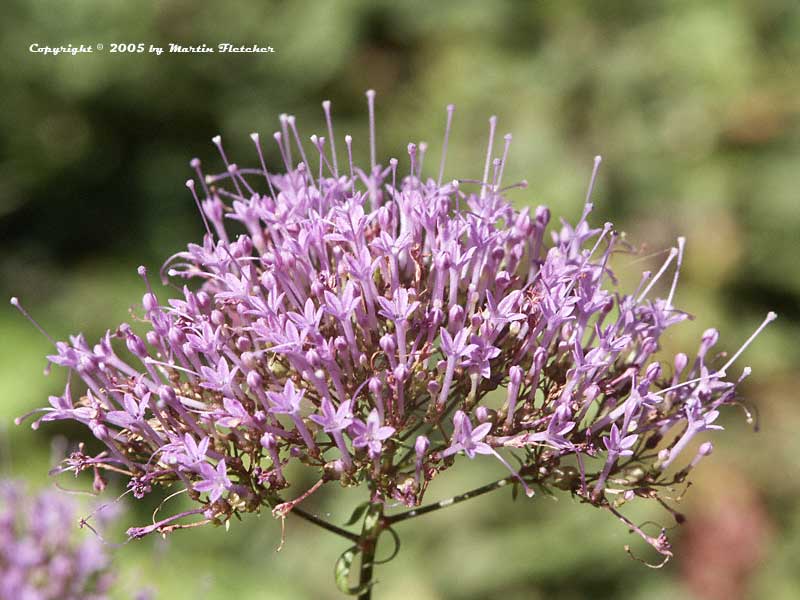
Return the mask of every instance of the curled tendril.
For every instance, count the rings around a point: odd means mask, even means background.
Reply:
[[[665,566],[669,562],[672,557],[672,554],[665,555],[663,559],[660,563],[651,563],[634,555],[629,545],[626,544],[624,547],[625,552],[634,560],[652,569],[659,569]]]
[[[373,561],[373,564],[378,565],[386,564],[395,558],[399,552],[401,545],[400,539],[397,533],[390,527],[382,530],[388,532],[392,537],[394,544],[393,550],[387,558]]]

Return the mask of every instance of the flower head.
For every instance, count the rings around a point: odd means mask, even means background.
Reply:
[[[423,174],[423,146],[409,146],[410,168],[404,172],[394,158],[384,167],[376,163],[373,94],[368,95],[371,116],[370,165],[352,165],[352,138],[345,136],[350,166],[340,169],[330,120],[329,139],[313,136],[314,152],[305,152],[293,118],[285,118],[274,137],[284,162],[283,172],[267,167],[258,133],[253,136],[259,163],[248,170],[229,162],[219,137],[213,138],[225,167],[219,174],[204,173],[199,159],[191,162],[198,178],[187,181],[207,229],[204,239],[169,258],[161,276],[193,285],[165,300],[148,290],[142,305],[149,330],[142,337],[124,323],[91,348],[81,335],[57,344],[49,360],[74,372],[84,383],[82,391],[53,398],[39,421],[76,420],[108,447],[99,456],[67,462],[69,470],[106,467],[127,473],[137,497],[157,486],[184,485],[209,521],[281,503],[278,493],[288,485],[282,467],[290,463],[316,471],[322,482],[368,483],[374,502],[394,498],[418,505],[434,475],[461,462],[456,455],[497,458],[523,487],[554,482],[591,504],[607,508],[606,482],[650,498],[675,481],[667,469],[693,437],[713,429],[719,409],[736,401],[736,384],[726,374],[753,337],[720,368],[710,351],[719,336],[714,330],[704,334],[692,368],[685,354],[674,358],[675,372],[663,374],[658,352],[660,335],[687,317],[673,305],[678,268],[666,299],[649,298],[656,282],[685,251],[682,237],[654,277],[648,272],[635,292],[618,289],[610,266],[619,241],[611,225],[591,227],[591,185],[581,217],[548,235],[549,208],[515,210],[505,194],[525,183],[504,187],[503,173],[511,137],[506,135],[502,159],[493,159],[496,119],[490,119],[490,141],[482,179],[443,181],[444,160],[436,180]],[[622,457],[648,474],[640,479],[620,478]],[[495,410],[485,401],[490,392],[506,386],[505,405]],[[519,450],[519,470],[503,458]],[[684,432],[675,442],[662,437],[673,428]],[[568,466],[578,474],[568,482],[562,476]],[[121,343],[130,352],[124,357],[113,349]],[[651,449],[664,446],[656,464]],[[771,312],[756,334],[776,316]],[[134,530],[137,536],[157,528]]]

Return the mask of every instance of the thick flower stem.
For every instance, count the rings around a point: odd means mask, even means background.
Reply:
[[[515,476],[509,476],[486,485],[452,497],[448,499],[432,504],[387,517],[386,521],[390,526],[398,522],[423,515],[484,494],[504,487],[515,480]]]
[[[357,535],[336,526],[310,513],[298,508],[294,508],[291,512],[291,514],[301,518],[321,528],[356,543],[359,539]]]
[[[359,544],[361,557],[359,587],[362,591],[358,598],[360,600],[371,600],[373,569],[378,539],[383,529],[383,503],[371,503],[365,516]]]

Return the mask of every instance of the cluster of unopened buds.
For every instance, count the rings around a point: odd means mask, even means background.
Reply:
[[[435,176],[424,176],[425,144],[408,144],[409,167],[401,172],[397,159],[376,163],[374,93],[369,91],[370,161],[364,169],[353,164],[351,136],[344,136],[346,156],[336,147],[329,102],[323,103],[328,137],[311,136],[305,149],[293,116],[282,116],[274,138],[285,172],[268,171],[259,134],[252,134],[258,166],[247,169],[229,161],[219,136],[213,139],[225,167],[220,174],[206,174],[197,158],[190,163],[197,176],[187,182],[206,228],[204,239],[169,258],[160,273],[171,295],[155,294],[144,266],[138,270],[147,288],[136,325],[123,324],[92,346],[80,335],[56,344],[49,361],[74,373],[62,396],[51,397],[35,423],[64,419],[82,422],[107,448],[95,457],[78,452],[65,461],[63,470],[101,469],[125,474],[134,497],[141,498],[159,486],[183,486],[197,508],[128,532],[132,538],[203,521],[221,524],[235,514],[271,509],[276,516],[299,515],[358,542],[355,553],[369,551],[365,536],[432,509],[419,506],[435,475],[468,459],[495,460],[506,476],[456,499],[509,485],[533,497],[535,490],[565,489],[581,501],[611,511],[667,558],[672,552],[663,532],[651,536],[619,513],[620,504],[638,498],[658,500],[712,449],[706,441],[693,457],[681,454],[700,434],[715,429],[720,408],[740,402],[735,387],[750,371],[730,379],[732,364],[774,313],[733,356],[712,353],[718,332],[706,330],[694,355],[659,356],[661,335],[688,316],[673,305],[684,248],[682,237],[655,273],[645,272],[633,293],[619,291],[608,262],[629,249],[610,223],[590,226],[591,193],[600,160],[596,158],[584,209],[577,221],[551,227],[548,208],[514,210],[505,195],[526,182],[502,187],[511,135],[495,159],[496,118],[492,117],[482,178],[443,180],[453,107],[448,105],[443,154]],[[368,488],[369,502],[363,535],[351,534],[301,509],[300,502],[328,482]],[[316,485],[287,502],[287,466],[294,462],[317,474]],[[399,502],[411,510],[388,515]]]

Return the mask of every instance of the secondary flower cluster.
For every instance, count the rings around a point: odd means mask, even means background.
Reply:
[[[215,523],[268,505],[283,516],[297,504],[280,499],[289,463],[303,464],[325,482],[368,486],[373,502],[393,500],[416,507],[436,474],[458,463],[457,455],[497,459],[529,496],[534,485],[569,490],[586,502],[612,510],[626,499],[657,498],[659,488],[677,482],[712,447],[705,443],[693,459],[679,455],[698,434],[713,429],[720,407],[737,402],[736,385],[726,374],[736,355],[725,363],[710,352],[719,335],[708,329],[694,358],[682,353],[664,362],[655,357],[664,331],[688,317],[672,305],[684,246],[681,238],[656,274],[646,272],[633,293],[618,291],[608,260],[624,247],[611,225],[591,227],[589,194],[580,219],[549,229],[548,208],[515,210],[505,197],[509,189],[526,187],[524,183],[503,188],[503,172],[512,136],[506,135],[501,158],[493,158],[496,119],[492,118],[483,179],[441,182],[453,108],[449,106],[445,145],[437,179],[423,177],[424,144],[408,144],[409,170],[401,175],[396,158],[376,165],[373,94],[369,92],[371,164],[363,169],[353,165],[351,136],[345,136],[348,159],[344,168],[327,138],[311,136],[314,154],[306,154],[293,117],[281,116],[281,130],[273,135],[286,167],[283,175],[267,171],[259,135],[252,134],[260,166],[244,169],[228,160],[219,137],[213,138],[226,168],[220,175],[204,175],[199,159],[191,161],[198,179],[188,181],[207,230],[203,240],[168,259],[161,276],[188,284],[169,297],[157,296],[141,268],[148,290],[142,301],[142,322],[136,328],[124,323],[92,346],[80,335],[59,343],[49,361],[75,372],[85,385],[75,396],[69,385],[36,422],[65,419],[83,422],[107,449],[95,457],[74,453],[64,467],[76,471],[104,466],[127,474],[133,495],[142,497],[158,485],[181,483],[199,507],[175,517],[198,514]],[[655,285],[676,262],[667,298],[652,298]],[[167,520],[128,532],[134,538],[167,526]],[[668,542],[637,531],[661,552],[669,556]],[[329,103],[324,103],[329,138],[334,139]]]
[[[76,504],[64,495],[53,491],[44,491],[35,496],[28,495],[21,483],[5,480],[0,483],[0,598],[35,600],[100,600],[106,598],[114,579],[106,553],[99,539],[91,534],[79,540],[75,534],[79,520]]]

